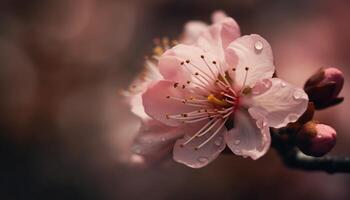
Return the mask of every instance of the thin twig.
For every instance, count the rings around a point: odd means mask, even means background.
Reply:
[[[297,150],[292,151],[294,152],[290,152],[287,154],[280,154],[285,165],[291,168],[300,169],[308,171],[323,171],[329,173],[350,173],[350,158],[348,157],[341,158],[341,157],[326,156],[322,157],[313,157],[307,156],[303,154],[299,151]]]
[[[309,171],[321,171],[329,173],[350,173],[350,157],[339,157],[333,156],[315,157],[307,156],[302,153],[296,148],[292,138],[287,139],[285,134],[276,133],[276,131],[272,131],[272,145],[280,155],[282,160],[287,167],[297,169]]]

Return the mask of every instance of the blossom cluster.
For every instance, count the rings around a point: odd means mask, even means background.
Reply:
[[[313,137],[305,137],[310,131],[305,126],[311,127],[316,132],[329,132],[329,128],[322,125],[311,124],[312,116],[300,123],[301,116],[305,116],[310,107],[309,98],[316,102],[320,102],[317,108],[326,107],[333,104],[339,93],[333,82],[332,93],[328,101],[321,102],[317,100],[319,92],[315,92],[319,87],[330,83],[323,77],[317,77],[307,83],[304,90],[276,77],[272,49],[267,40],[257,34],[241,35],[239,26],[235,20],[219,10],[212,15],[212,25],[197,21],[192,21],[186,24],[184,32],[178,42],[170,45],[168,40],[163,40],[155,49],[155,55],[151,58],[146,60],[146,70],[131,85],[130,90],[124,93],[130,105],[132,112],[140,118],[142,125],[137,136],[133,142],[131,160],[143,164],[147,164],[161,160],[172,153],[174,160],[193,168],[199,168],[205,166],[215,159],[227,146],[236,156],[249,157],[255,160],[266,154],[271,145],[271,128],[277,129],[299,124],[297,128],[302,142]],[[300,149],[309,150],[311,145],[300,145]]]

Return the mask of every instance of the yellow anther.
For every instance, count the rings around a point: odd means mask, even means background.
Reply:
[[[252,88],[248,87],[245,87],[242,92],[244,95],[248,95],[252,93]]]
[[[164,49],[162,47],[158,46],[156,46],[153,50],[154,54],[158,56],[162,55],[164,53]]]
[[[229,103],[223,100],[219,99],[212,94],[210,94],[207,98],[208,102],[222,106],[227,107],[231,106],[230,105]]]

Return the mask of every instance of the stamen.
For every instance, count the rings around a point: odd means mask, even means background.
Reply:
[[[244,89],[246,82],[248,73],[249,67],[245,67],[245,71],[246,71],[244,79],[241,90],[240,91],[243,89]]]
[[[226,78],[225,72],[224,74],[221,66],[221,65],[218,66],[216,61],[213,61],[213,63],[219,71],[220,77],[224,80],[227,85],[231,85],[230,84]]]
[[[197,71],[194,75],[193,73],[188,67],[187,65],[184,65],[184,62],[181,62],[182,65],[185,66],[186,70],[190,73],[193,75],[191,76],[194,76],[197,80],[203,84],[202,86],[208,90],[207,87],[207,83],[206,83],[201,79],[198,77],[197,77],[199,74]],[[186,59],[186,63],[188,63],[191,61],[187,60]]]
[[[233,113],[233,110],[230,111],[230,112],[223,116],[223,118],[227,119],[227,117]]]
[[[213,94],[211,94],[206,98],[209,100],[207,101],[215,104],[226,107],[232,105],[228,103],[215,97]]]
[[[182,98],[170,96],[168,96],[165,98],[172,99],[178,101],[180,101],[185,104],[188,105],[194,105],[205,106],[209,106],[208,102],[203,100],[203,101],[192,99],[194,100]]]
[[[211,115],[213,116],[208,116],[201,118],[193,120],[187,120],[183,122],[185,123],[194,123],[208,119],[209,119],[220,116],[221,115]]]
[[[186,145],[195,138],[198,136],[196,135],[198,135],[211,124],[212,124],[214,120],[217,120],[217,118],[213,118],[215,119],[212,119],[199,130],[190,138],[185,142],[184,143],[180,145],[182,147]]]
[[[221,92],[220,94],[229,98],[233,99],[237,99],[237,97],[232,96],[224,92]],[[235,94],[235,93],[234,92],[234,94]]]
[[[212,74],[215,80],[216,75],[207,62],[204,58],[204,55],[201,55],[201,57],[203,60],[205,64]]]
[[[189,63],[189,64],[198,70],[205,75],[210,79],[213,81],[215,81],[215,74],[213,77],[208,74],[199,67],[196,65],[192,63]]]
[[[204,146],[206,144],[218,134],[223,127],[226,122],[228,118],[227,118],[224,120],[223,121],[217,130],[208,138],[201,144],[199,146],[195,147],[195,150],[197,150]]]
[[[223,101],[230,103],[231,105],[235,105],[235,103],[236,102],[226,99]]]
[[[204,135],[210,131],[214,126],[215,128],[215,126],[219,121],[220,123],[221,118],[215,118],[217,119],[210,127],[200,134],[199,133],[197,137],[200,137]]]
[[[207,114],[205,113],[197,113],[190,115],[186,113],[181,113],[183,114],[169,115],[167,116],[171,119],[180,120],[190,120],[199,119],[207,116]]]

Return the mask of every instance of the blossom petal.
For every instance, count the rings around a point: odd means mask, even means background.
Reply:
[[[253,94],[251,98],[252,102],[251,109],[250,107],[249,112],[259,113],[259,114],[264,116],[267,120],[270,127],[279,128],[286,126],[288,123],[297,121],[298,118],[304,113],[307,108],[308,104],[308,97],[306,93],[300,88],[294,86],[284,81],[277,78],[273,78],[268,80],[271,83],[267,84],[271,87],[264,92],[260,94],[256,95]]]
[[[202,49],[195,46],[180,44],[170,49],[163,54],[159,61],[159,68],[161,73],[166,80],[170,80],[181,83],[185,83],[188,81],[198,81],[194,77],[196,73],[198,73],[208,79],[212,79],[213,83],[216,78],[218,72],[212,62],[216,59],[214,55],[206,52]]]
[[[186,22],[184,29],[183,37],[182,38],[181,43],[186,44],[194,44],[198,39],[201,33],[205,31],[208,27],[208,25],[203,22],[199,21],[191,21],[187,23]]]
[[[221,152],[225,149],[226,145],[224,141],[223,134],[228,130],[223,126],[218,125],[214,128],[201,137],[197,137],[192,140],[185,145],[182,145],[187,141],[188,141],[193,134],[199,130],[201,126],[196,125],[191,127],[193,129],[188,129],[186,134],[184,138],[177,140],[174,147],[173,156],[174,160],[178,162],[186,165],[193,168],[200,168],[205,166],[218,157]],[[214,134],[215,132],[215,136],[207,143],[201,147],[197,149],[196,148]]]
[[[165,80],[175,81],[178,82],[183,83],[191,79],[191,74],[184,68],[181,65],[182,60],[173,55],[166,55],[169,54],[173,54],[172,52],[168,52],[169,50],[159,58],[159,70]]]
[[[230,17],[226,17],[217,21],[217,22],[212,25],[205,31],[202,34],[198,39],[197,44],[200,48],[204,49],[208,52],[214,53],[218,58],[221,63],[224,63],[224,49],[233,41],[240,36],[240,30],[238,25],[236,21]]]
[[[131,98],[129,99],[131,107],[131,112],[133,113],[144,121],[151,119],[146,113],[145,114],[144,107],[142,101],[142,94],[140,93],[141,94],[136,94]]]
[[[225,141],[228,146],[234,154],[239,155],[245,157],[250,157],[255,160],[259,158],[265,154],[269,148],[271,141],[270,134],[267,122],[262,118],[257,119],[259,120],[254,119],[247,111],[237,110],[234,121],[235,127],[227,132],[225,135]]]
[[[146,59],[145,64],[145,68],[141,75],[136,78],[135,79],[132,83],[129,89],[130,90],[122,91],[122,95],[124,96],[126,101],[130,106],[131,110],[134,114],[140,118],[145,121],[150,119],[150,117],[145,113],[142,101],[142,95],[147,89],[150,85],[156,81],[163,79],[162,75],[161,75],[157,66],[156,63]]]
[[[180,121],[168,118],[167,115],[180,114],[193,111],[198,110],[198,107],[193,107],[188,105],[184,103],[180,100],[176,100],[172,98],[167,97],[174,97],[182,99],[186,98],[187,99],[191,97],[192,95],[190,91],[186,89],[184,89],[180,86],[176,87],[176,83],[169,81],[162,80],[150,87],[142,96],[144,108],[146,113],[154,119],[158,120],[167,125],[172,126],[177,126],[182,124]]]
[[[240,86],[244,85],[249,86],[253,86],[257,81],[269,78],[271,78],[275,70],[275,67],[273,63],[273,57],[272,50],[269,44],[265,39],[258,35],[254,34],[251,35],[243,36],[237,39],[230,44],[225,51],[225,55],[231,57],[235,54],[238,58],[238,63],[236,63],[236,59],[234,59],[234,62],[227,60],[229,67],[236,67],[235,72],[235,83]]]
[[[213,13],[211,17],[211,19],[213,23],[217,23],[226,18],[227,16],[225,12],[221,10],[218,10],[214,12]]]
[[[141,155],[143,160],[144,158],[144,162],[151,164],[153,162],[159,161],[163,159],[168,155],[170,155],[174,145],[175,141],[179,138],[183,136],[183,130],[176,127],[167,126],[160,122],[156,120],[150,120],[143,123],[139,131],[139,133],[136,137],[133,143],[132,148],[133,154]],[[141,160],[137,159],[136,161]]]
[[[238,25],[236,21],[232,18],[228,17],[229,18],[225,18],[221,23],[222,23],[222,28],[220,34],[222,42],[222,46],[224,49],[233,41],[239,37],[240,37],[240,30]]]

